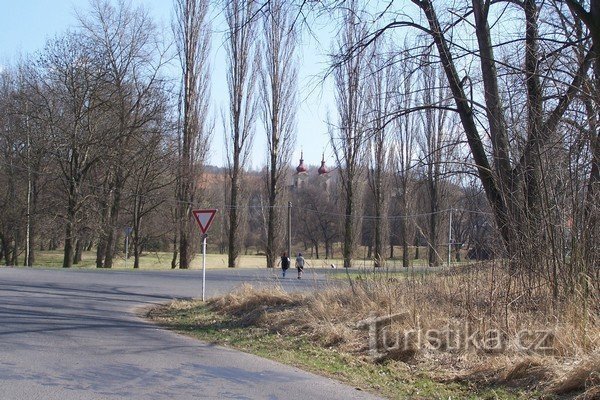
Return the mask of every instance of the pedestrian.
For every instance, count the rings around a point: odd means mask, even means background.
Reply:
[[[305,263],[305,259],[303,258],[301,253],[298,253],[298,255],[296,258],[296,267],[298,271],[298,279],[301,279],[302,274]]]
[[[280,264],[281,262],[282,273],[284,279],[286,275],[286,271],[289,269],[291,262],[291,261],[286,252],[284,252],[281,257]]]

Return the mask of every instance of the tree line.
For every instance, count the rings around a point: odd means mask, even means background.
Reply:
[[[64,248],[64,268],[78,262],[83,248],[96,250],[96,266],[111,268],[125,226],[130,226],[136,267],[141,250],[151,245],[173,251],[172,267],[188,268],[199,238],[192,231],[191,209],[211,204],[223,204],[218,226],[221,250],[226,251],[232,268],[246,243],[257,243],[271,268],[284,248],[287,202],[293,201],[295,240],[329,257],[338,241],[345,267],[351,267],[360,244],[366,247],[376,266],[384,266],[399,245],[404,266],[420,244],[426,244],[428,265],[440,265],[450,252],[459,257],[463,246],[506,260],[507,269],[522,279],[550,284],[556,298],[598,283],[599,77],[597,0],[584,5],[571,0],[539,4],[532,0],[501,2],[479,0],[450,4],[419,0],[385,6],[356,0],[311,2],[236,0],[220,3],[196,0],[175,0],[171,39],[160,33],[146,11],[125,2],[91,1],[89,11],[78,13],[78,28],[48,41],[44,49],[2,72],[0,99],[4,113],[0,116],[2,149],[1,252],[7,263],[35,264],[35,249]],[[335,103],[327,118],[331,152],[331,172],[306,176],[295,171],[290,156],[296,144],[296,114],[299,104],[298,72],[302,38],[324,18],[336,28],[325,76],[333,82]],[[210,14],[214,10],[223,16],[228,105],[217,114],[211,102],[211,70],[209,56],[215,33]],[[220,124],[227,150],[227,163],[221,174],[205,164]],[[254,137],[265,134],[267,164],[261,172],[250,173],[247,168]],[[178,65],[176,78],[168,71]]]

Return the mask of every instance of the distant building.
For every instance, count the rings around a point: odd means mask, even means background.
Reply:
[[[328,167],[326,165],[324,154],[322,159],[320,168],[318,170],[319,179],[319,183],[321,187],[325,192],[329,194],[330,176]]]
[[[305,184],[308,177],[308,168],[304,165],[303,152],[302,150],[301,152],[300,163],[297,167],[296,169],[296,173],[294,177],[294,186],[298,189],[304,187]]]
[[[324,154],[321,162],[321,166],[317,169],[317,175],[310,175],[309,169],[307,165],[304,164],[303,153],[302,151],[299,164],[296,168],[296,172],[293,176],[293,183],[292,185],[294,190],[305,188],[309,185],[316,187],[329,195],[330,187],[331,176],[329,168],[326,165]]]

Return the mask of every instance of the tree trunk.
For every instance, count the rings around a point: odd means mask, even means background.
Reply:
[[[180,262],[179,269],[189,269],[191,260],[191,255],[189,251],[190,245],[189,237],[187,233],[183,231],[187,228],[182,228],[182,231],[180,233],[180,242],[179,240],[180,248]],[[181,225],[187,225],[186,223]]]
[[[35,261],[35,234],[37,230],[36,225],[33,221],[30,223],[29,232],[29,252],[27,256],[28,265],[26,266],[30,267],[34,265]]]
[[[462,246],[462,244],[455,244],[455,261],[457,262],[461,262],[461,255],[460,251]]]
[[[415,260],[419,260],[420,258],[420,253],[419,242],[418,237],[415,237]]]
[[[238,208],[239,186],[239,154],[237,158],[235,156],[231,184],[231,202],[230,200],[231,207],[229,213],[230,220],[229,225],[228,261],[228,268],[235,268],[239,254],[239,248],[237,238],[239,227],[237,206]]]
[[[140,248],[138,243],[136,242],[138,241],[134,241],[133,247],[134,257],[134,261],[133,268],[135,269],[139,269],[140,257]]]
[[[67,219],[65,227],[65,239],[63,263],[63,268],[71,268],[74,254],[73,241],[75,236],[76,226],[76,191],[75,183],[71,180],[69,187],[69,193],[67,215]]]
[[[106,240],[103,234],[101,234],[98,240],[98,242],[96,250],[96,267],[99,268],[103,268],[104,266],[104,259],[106,252]]]
[[[191,187],[191,183],[186,180],[192,179],[185,177],[191,175],[191,171],[190,160],[184,160],[184,164],[183,168],[187,171],[183,173],[180,191],[179,204],[180,209],[179,214],[179,269],[189,269],[192,257],[190,231],[191,229],[190,223],[191,215],[191,201],[193,201],[190,191]],[[189,157],[189,155],[184,155],[184,157]]]
[[[269,199],[268,219],[267,228],[267,246],[266,250],[267,268],[274,268],[277,260],[277,250],[275,247],[275,230],[277,214],[275,209],[276,203],[277,188],[276,179],[277,179],[276,172],[276,154],[271,156]]]
[[[402,218],[400,222],[400,233],[402,237],[402,262],[403,268],[409,268],[409,245],[406,219]]]
[[[354,222],[352,213],[354,212],[353,207],[353,200],[352,184],[349,179],[348,184],[346,195],[346,207],[345,209],[346,213],[345,218],[344,233],[343,256],[343,260],[344,268],[348,268],[352,267],[352,261],[354,250]]]
[[[277,88],[271,86],[273,92],[272,97],[272,115],[270,128],[271,132],[270,140],[271,144],[269,166],[269,206],[268,215],[267,238],[267,247],[266,251],[267,263],[267,268],[275,268],[277,257],[277,252],[275,248],[275,231],[277,214],[275,206],[276,206],[278,191],[278,168],[279,136],[280,135],[279,128],[278,113],[277,108],[279,105],[277,101],[276,94]],[[271,77],[273,85],[278,82],[277,77]]]
[[[12,255],[11,260],[11,265],[16,266],[18,265],[18,241],[19,243],[18,237],[15,237],[15,239],[13,243]]]
[[[177,232],[174,233],[173,242],[173,251],[171,263],[171,267],[172,269],[176,269],[177,265],[178,251],[178,239]]]
[[[4,241],[4,237],[2,236],[0,236],[0,260],[2,260],[6,254],[6,245]],[[8,265],[7,263],[6,265]]]
[[[106,232],[107,226],[107,221],[109,220],[109,216],[110,210],[107,203],[107,199],[105,199],[100,201],[100,206],[102,210],[101,214],[100,223],[101,228],[98,237],[98,241],[96,249],[96,268],[104,268],[104,261],[107,249],[107,236]]]
[[[121,204],[121,194],[124,183],[124,179],[121,172],[120,169],[117,173],[117,178],[115,179],[113,203],[111,207],[109,219],[106,252],[104,262],[104,268],[112,268],[114,255],[116,251],[118,232],[117,234]]]
[[[80,237],[76,239],[75,244],[75,250],[73,260],[73,265],[76,265],[80,263],[82,259],[82,252],[83,242],[81,238]]]
[[[66,225],[65,230],[65,240],[64,251],[63,264],[63,268],[68,268],[72,267],[74,251],[73,246],[73,223],[69,220]]]
[[[11,253],[10,244],[8,240],[6,240],[3,236],[2,241],[2,253],[4,257],[6,266],[10,266],[11,257]]]
[[[428,249],[428,265],[431,267],[435,267],[439,266],[439,258],[437,252],[437,221],[438,215],[433,211],[436,207],[432,206],[431,213],[429,217],[429,226]]]
[[[37,225],[36,221],[38,200],[39,194],[38,185],[38,181],[37,176],[32,178],[31,203],[31,208],[30,212],[34,218],[30,218],[29,227],[29,252],[27,256],[28,266],[30,267],[34,265],[35,261],[35,235],[37,231]]]
[[[381,221],[376,224],[375,235],[375,240],[374,253],[375,267],[380,267],[384,266],[385,257],[383,255],[383,225]]]

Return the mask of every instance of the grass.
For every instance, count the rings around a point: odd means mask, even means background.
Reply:
[[[140,269],[151,270],[171,269],[172,252],[146,252],[140,258]],[[63,250],[53,251],[35,251],[35,267],[52,268],[61,268],[63,263]],[[336,265],[336,269],[333,276],[337,276],[347,278],[342,267],[344,261],[340,258],[326,259],[311,259],[309,255],[305,254],[308,266],[313,269],[332,270],[331,265]],[[239,256],[237,268],[257,268],[266,267],[266,259],[264,255],[248,254]],[[353,278],[373,272],[373,260],[366,259],[356,260],[350,273]],[[206,268],[227,268],[227,254],[209,253],[206,260]],[[389,259],[385,268],[377,271],[386,273],[404,275],[407,271],[403,268],[401,259]],[[73,268],[95,268],[96,251],[83,251],[81,263],[73,264]],[[134,260],[132,254],[126,261],[123,253],[117,253],[113,261],[113,269],[132,269]],[[421,259],[410,259],[411,268],[421,271],[427,268],[427,260]],[[198,253],[191,263],[191,269],[202,269],[202,255]],[[465,263],[453,262],[451,266],[457,266]],[[446,268],[444,264],[440,269]]]
[[[146,253],[140,257],[140,269],[149,270],[166,270],[171,269],[171,263],[172,253],[164,252],[152,252]],[[58,268],[62,267],[63,259],[63,252],[59,250],[57,251],[40,251],[36,252],[35,267],[52,268]],[[238,268],[249,268],[264,267],[266,263],[264,256],[252,255],[243,255],[239,257]],[[227,268],[227,254],[207,254],[206,268]],[[94,251],[87,251],[82,253],[82,261],[78,264],[72,266],[75,268],[96,268],[95,260],[96,254]],[[113,267],[115,269],[133,269],[133,257],[131,256],[126,261],[123,254],[115,256]],[[202,256],[198,255],[192,260],[191,269],[202,269]]]
[[[242,320],[213,310],[205,304],[200,302],[179,301],[168,306],[152,310],[147,317],[166,327],[211,343],[237,349],[333,378],[361,389],[391,398],[432,399],[517,399],[534,398],[535,393],[526,394],[520,391],[490,387],[478,389],[467,383],[450,382],[446,383],[435,381],[423,371],[399,362],[392,361],[381,364],[376,364],[363,357],[318,345],[304,336],[289,336],[262,328],[246,325]]]
[[[327,269],[334,265],[336,269],[343,270],[343,258],[334,258],[332,259],[308,259],[310,265],[316,268],[323,268]],[[387,259],[385,267],[377,269],[383,271],[387,270],[390,271],[394,271],[405,270],[402,264],[402,258],[394,258],[392,259]],[[367,270],[374,270],[374,260],[370,259],[356,259],[353,263],[352,269]],[[428,261],[425,259],[409,259],[409,268],[424,268],[428,267]],[[453,266],[469,265],[469,261],[462,261],[460,262],[452,261],[450,265]],[[443,261],[438,269],[447,267],[447,263]]]
[[[364,268],[338,269],[327,271],[329,277],[338,280],[342,280],[385,279],[392,279],[414,277],[423,275],[434,274],[446,271],[448,267],[436,268],[430,268],[424,265],[407,269],[401,268],[384,268],[378,269],[372,268]]]
[[[171,269],[172,252],[147,252],[140,257],[140,269],[149,270],[166,270]],[[63,261],[63,250],[54,251],[37,251],[35,255],[35,266],[46,268],[61,268]],[[262,255],[240,255],[238,262],[238,268],[260,268],[266,266],[266,257]],[[342,259],[313,259],[307,258],[309,268],[327,270],[331,270],[331,264],[338,266],[343,264]],[[227,268],[227,254],[212,254],[208,253],[206,263],[206,268]],[[96,251],[85,251],[82,255],[82,261],[78,264],[72,266],[75,268],[95,268]],[[350,275],[354,278],[373,272],[372,262],[367,259],[365,268],[363,260],[351,269]],[[126,260],[123,254],[117,254],[114,260],[113,269],[133,269],[133,255]],[[386,269],[377,270],[376,272],[404,275],[410,273],[403,269],[400,263],[396,263],[392,260]],[[198,254],[192,261],[191,269],[202,269],[202,255]],[[426,266],[426,260],[413,260],[415,269],[419,271]],[[343,268],[337,268],[332,275],[345,279],[348,278]]]
[[[365,274],[345,282],[336,281],[329,287],[315,292],[287,293],[280,288],[256,289],[246,286],[223,297],[211,299],[207,305],[191,302],[175,303],[150,312],[151,318],[166,326],[214,343],[227,345],[317,372],[392,398],[496,398],[500,399],[557,398],[591,399],[600,394],[600,329],[598,293],[589,293],[588,303],[596,306],[585,308],[577,305],[579,300],[571,298],[552,303],[552,293],[538,282],[532,287],[516,280],[502,269],[489,265],[447,269],[435,274],[410,274],[401,279],[390,279],[389,275]],[[359,329],[358,322],[370,318],[399,314],[401,318],[387,326],[388,340],[380,337],[377,345],[380,354],[375,359],[369,349],[368,329]],[[401,336],[411,331],[438,332],[437,340],[427,336]],[[497,337],[504,346],[488,348],[475,345]],[[547,332],[543,342],[536,340],[534,332]],[[383,348],[394,343],[389,338],[402,345],[399,349]],[[516,344],[537,344],[525,348]],[[462,346],[454,346],[456,338]]]

